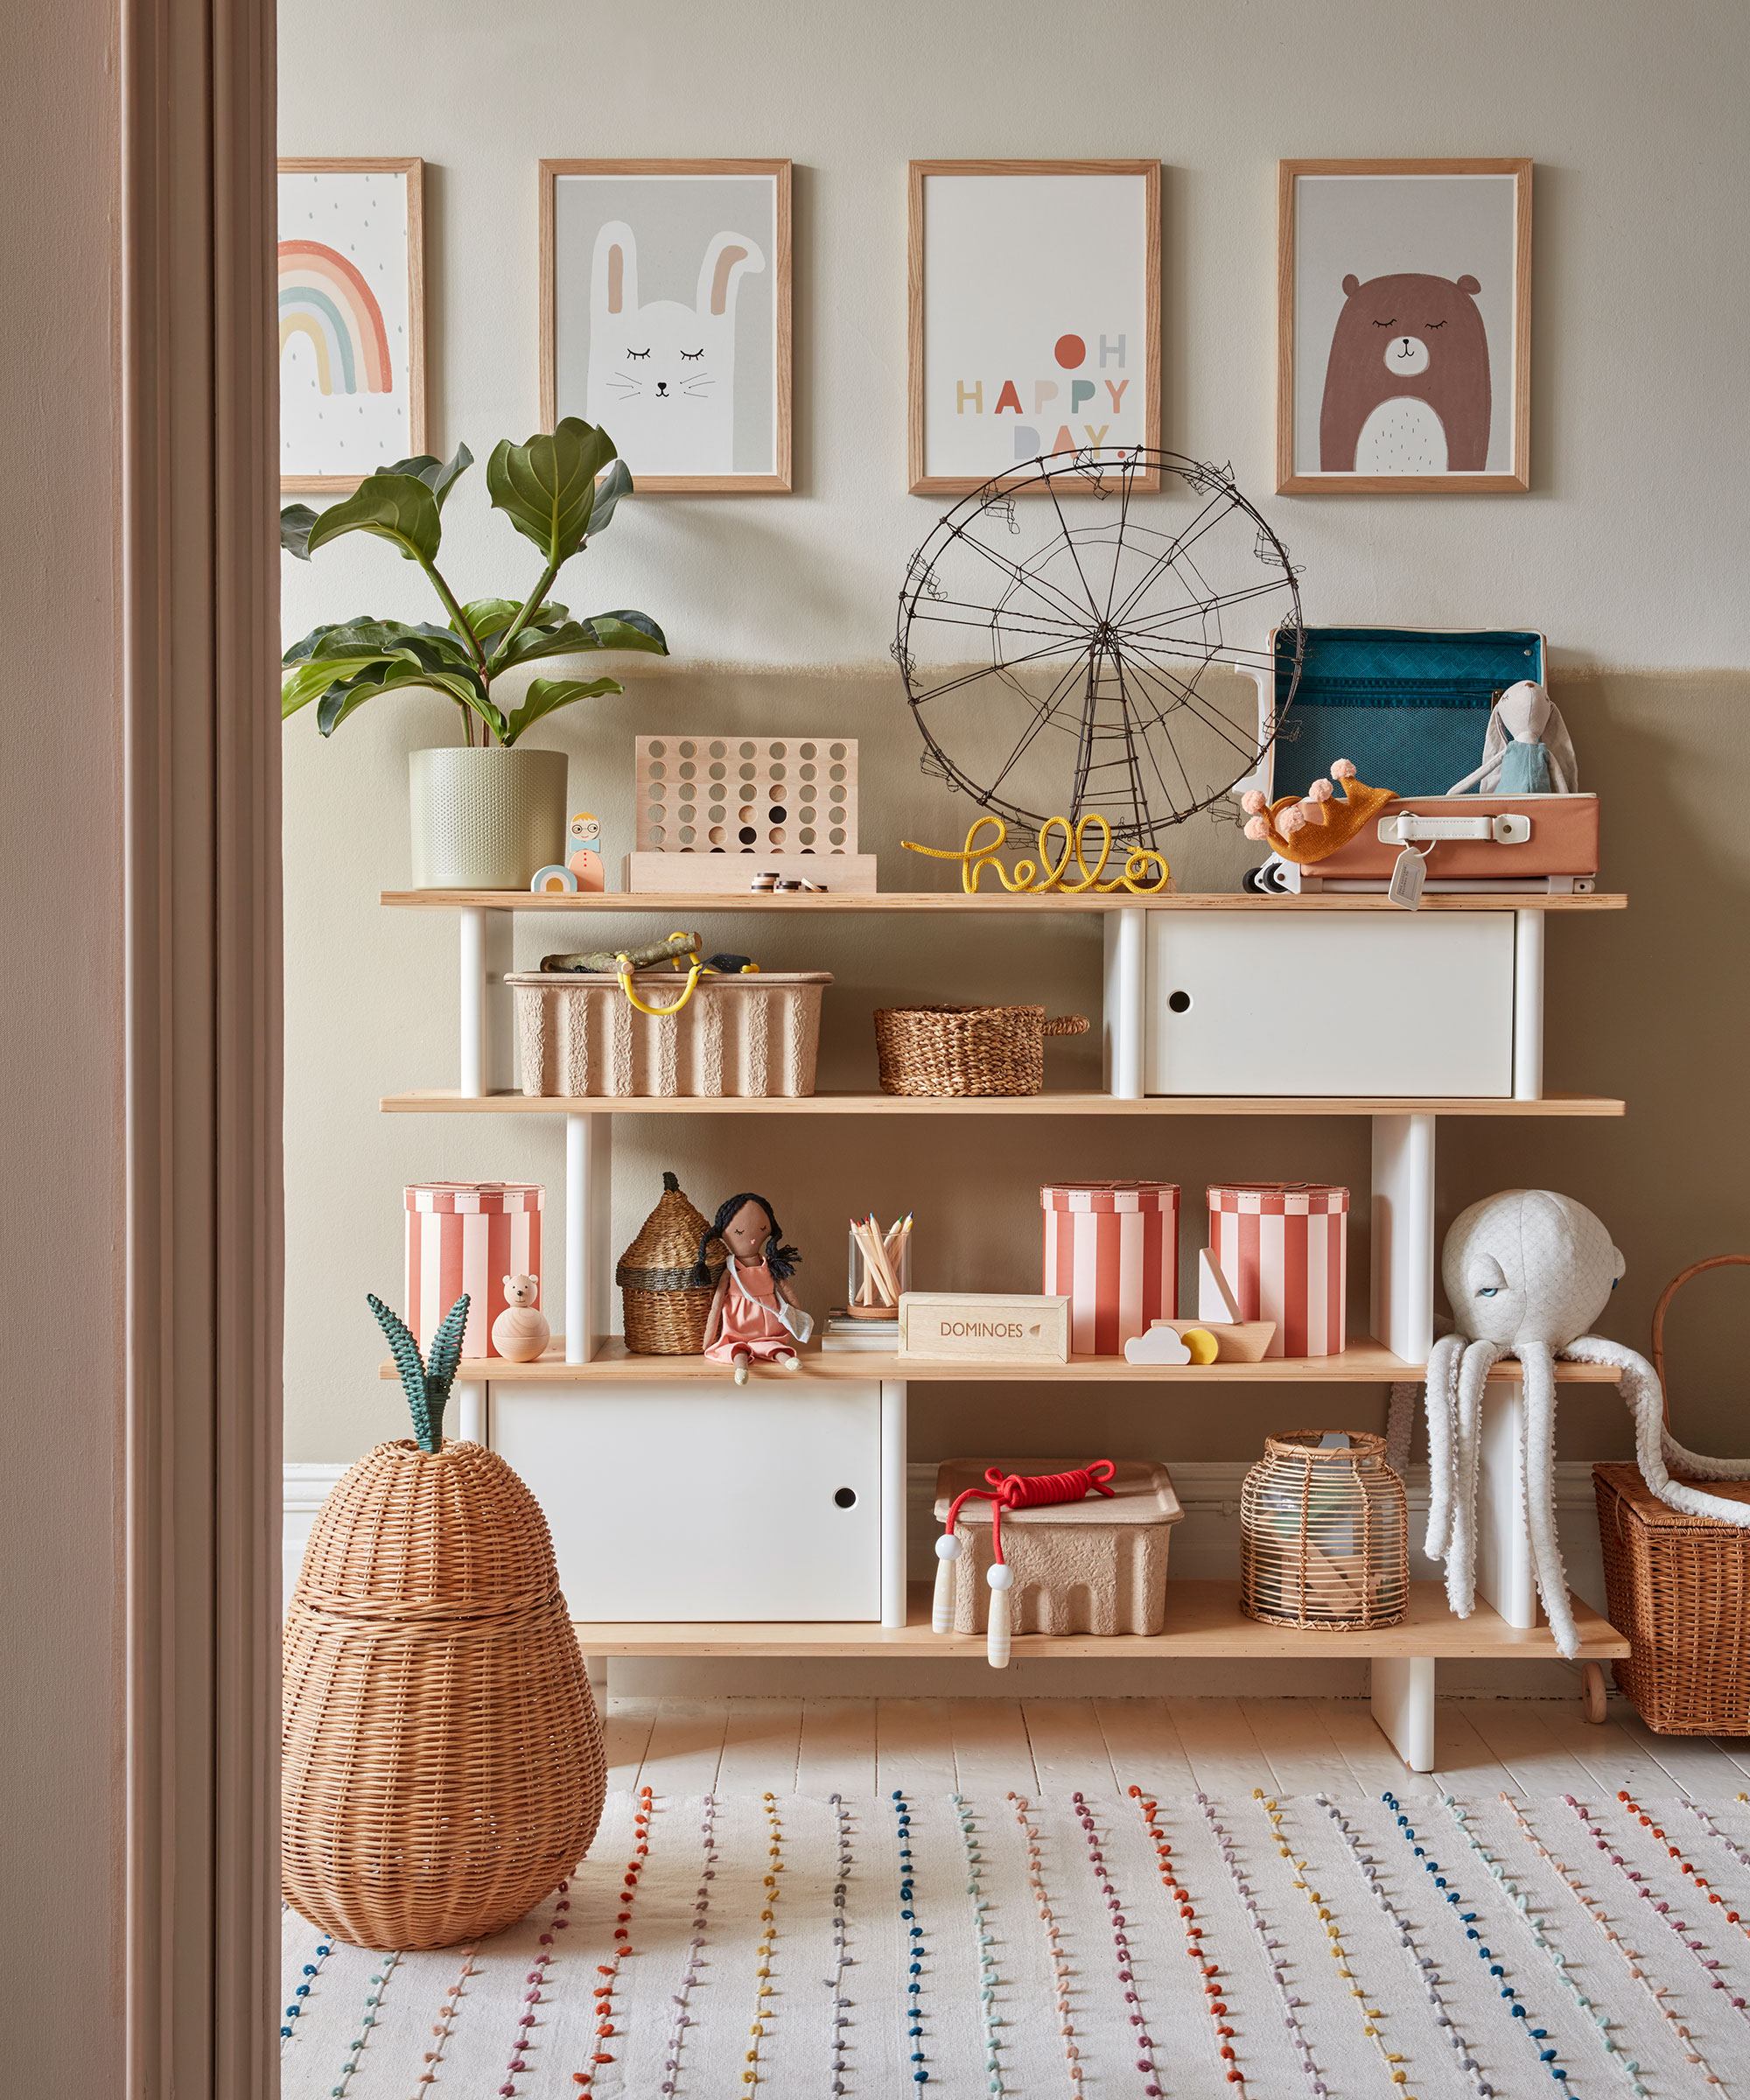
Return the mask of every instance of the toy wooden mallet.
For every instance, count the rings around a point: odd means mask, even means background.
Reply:
[[[951,1504],[942,1536],[934,1543],[938,1564],[933,1604],[933,1631],[942,1634],[954,1629],[953,1567],[962,1550],[956,1531],[961,1508],[970,1498],[988,1499],[992,1504],[993,1561],[985,1576],[991,1593],[987,1627],[987,1662],[995,1669],[1007,1668],[1011,1655],[1012,1623],[1010,1595],[1014,1576],[1004,1558],[1001,1533],[1002,1510],[1079,1502],[1091,1492],[1113,1499],[1116,1492],[1108,1484],[1116,1470],[1112,1460],[1102,1460],[1066,1473],[1039,1476],[1004,1475],[996,1466],[986,1470],[987,1488],[965,1489]]]

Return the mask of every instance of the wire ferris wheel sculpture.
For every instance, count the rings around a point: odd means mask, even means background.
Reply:
[[[1068,760],[1071,822],[1097,812],[1121,845],[1141,846],[1253,780],[1298,681],[1303,647],[1297,575],[1280,541],[1224,469],[1143,446],[1117,455],[1076,452],[1047,455],[990,481],[945,514],[912,559],[901,592],[894,654],[926,748],[923,768],[985,809],[1032,830],[1064,806]]]

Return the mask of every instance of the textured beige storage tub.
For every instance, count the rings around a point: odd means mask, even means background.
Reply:
[[[1015,1573],[1011,1597],[1012,1634],[1154,1634],[1162,1632],[1171,1527],[1183,1516],[1166,1466],[1155,1461],[1118,1460],[1111,1482],[1116,1496],[1090,1495],[1080,1502],[1003,1512],[1004,1557]],[[955,1563],[955,1631],[964,1634],[986,1631],[990,1592],[985,1573],[992,1563],[990,1503],[981,1499],[964,1505],[956,1530],[963,1550]],[[1032,1475],[1066,1472],[1092,1462],[1085,1458],[999,1461],[965,1460],[945,1461],[938,1469],[935,1520],[944,1525],[955,1497],[969,1487],[984,1487],[986,1466],[998,1462],[1003,1472]]]
[[[763,973],[703,978],[679,1014],[649,1017],[634,1007],[612,974],[527,972],[508,974],[504,981],[514,989],[522,1094],[535,1097],[802,1096],[814,1093],[821,1003],[830,973]],[[633,986],[649,1006],[671,1005],[684,985],[685,976],[666,969],[635,972]]]

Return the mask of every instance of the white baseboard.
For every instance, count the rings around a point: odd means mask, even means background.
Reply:
[[[629,1696],[990,1696],[994,1676],[984,1664],[957,1661],[665,1661],[630,1657],[612,1663],[613,1691]],[[1017,1696],[1364,1696],[1368,1665],[1347,1660],[1241,1663],[1219,1661],[1150,1662],[1115,1661],[1013,1662],[1002,1681]],[[1170,1558],[1172,1578],[1236,1579],[1239,1572],[1239,1497],[1250,1460],[1175,1464],[1171,1476],[1186,1515],[1174,1532]],[[1565,1461],[1555,1466],[1558,1516],[1572,1588],[1600,1612],[1606,1604],[1590,1461]],[[1576,1692],[1578,1667],[1556,1661],[1540,1664],[1442,1663],[1438,1680],[1443,1695],[1560,1697]],[[290,1595],[315,1514],[346,1468],[342,1466],[290,1462],[284,1467],[283,1559],[285,1595]],[[935,1464],[923,1461],[907,1468],[908,1572],[913,1580],[928,1580],[934,1572]],[[1405,1477],[1410,1519],[1412,1580],[1438,1579],[1441,1571],[1419,1552],[1427,1509],[1427,1468],[1417,1466]]]

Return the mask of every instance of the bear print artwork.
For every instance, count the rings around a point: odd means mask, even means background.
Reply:
[[[586,417],[608,430],[634,474],[729,476],[734,472],[735,321],[738,290],[744,274],[763,270],[766,258],[751,237],[727,230],[712,235],[703,254],[693,305],[675,299],[639,303],[637,241],[629,225],[615,220],[599,228],[592,269]]]
[[[1481,289],[1477,278],[1405,273],[1377,276],[1362,284],[1352,273],[1342,279],[1346,300],[1335,328],[1327,365],[1320,424],[1320,466],[1326,472],[1391,476],[1481,472],[1486,467],[1491,417],[1491,384],[1486,327],[1474,296]]]

